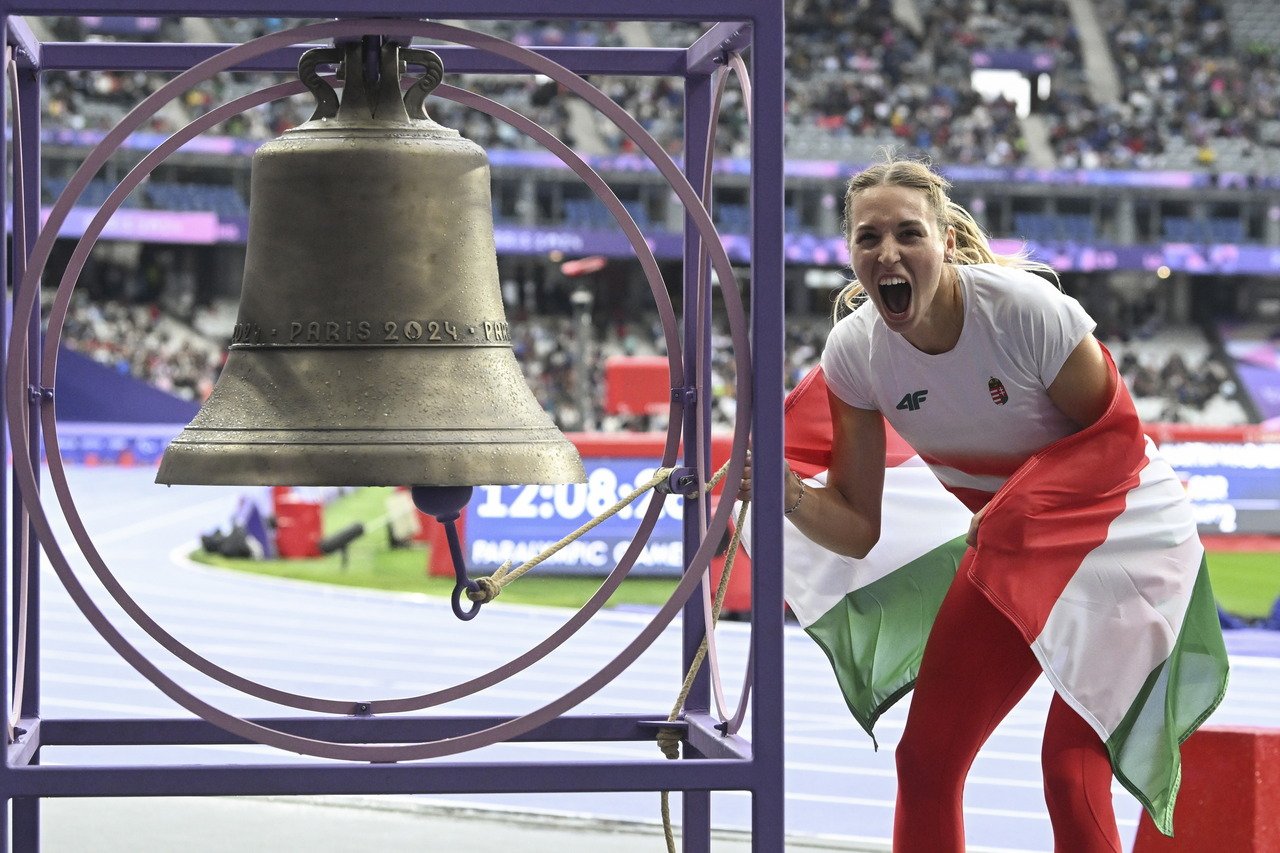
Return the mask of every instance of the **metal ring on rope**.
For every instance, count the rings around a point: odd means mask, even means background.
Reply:
[[[612,119],[653,161],[685,205],[690,219],[706,240],[716,233],[707,214],[674,163],[631,116],[572,72],[539,55],[496,38],[432,23],[382,20],[320,23],[262,37],[229,49],[180,74],[145,99],[106,135],[73,177],[36,242],[14,310],[16,334],[11,338],[6,383],[7,411],[13,433],[20,434],[19,421],[25,410],[23,376],[13,367],[28,347],[28,332],[40,274],[48,260],[52,242],[71,205],[108,154],[161,105],[195,78],[197,82],[244,60],[296,42],[294,36],[325,37],[374,31],[390,34],[420,35],[454,41],[511,59],[556,80]],[[56,572],[81,611],[117,653],[174,701],[211,723],[249,740],[308,755],[351,760],[399,761],[453,754],[511,738],[544,724],[585,699],[626,669],[662,632],[691,593],[715,550],[712,536],[703,540],[690,561],[689,570],[660,612],[614,660],[570,692],[529,714],[462,736],[415,744],[350,744],[299,737],[228,714],[187,692],[128,642],[100,610],[71,570],[38,500],[38,487],[32,461],[17,455],[13,463],[19,491],[32,509],[31,520]],[[730,474],[741,478],[751,389],[742,383],[751,366],[740,298],[735,289],[725,290],[739,371],[739,405]],[[724,248],[713,242],[713,261],[723,286],[734,279]],[[51,388],[57,348],[53,341],[55,357],[43,363],[42,380]],[[55,436],[56,420],[47,406],[41,422]],[[709,529],[724,529],[728,512],[718,511]]]

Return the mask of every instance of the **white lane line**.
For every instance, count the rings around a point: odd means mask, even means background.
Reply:
[[[211,511],[215,509],[223,512],[228,506],[228,500],[225,496],[167,512],[155,514],[134,523],[120,526],[111,525],[111,530],[104,532],[94,532],[92,528],[99,525],[85,521],[85,528],[90,531],[94,542],[98,545],[118,543],[141,535],[170,527],[179,522],[199,518],[208,518]],[[66,522],[61,517],[61,507],[55,504],[51,511],[58,513],[59,521]]]
[[[818,746],[828,749],[840,749],[858,752],[875,752],[870,739],[864,738],[857,740],[842,741],[804,736],[787,736],[787,742],[799,745]],[[1040,758],[1037,749],[1035,753],[1012,752],[984,749],[978,754],[978,760],[992,760],[1039,764]],[[892,750],[894,744],[881,739],[881,750],[888,752]]]
[[[785,796],[788,801],[844,805],[865,806],[875,808],[894,809],[895,800],[833,795],[793,793],[789,792]],[[966,805],[964,811],[966,816],[981,816],[1034,821],[1048,823],[1048,812],[971,806]],[[1122,828],[1137,828],[1138,820],[1117,817],[1117,824]],[[750,796],[749,792],[727,791],[726,795]]]
[[[1240,655],[1229,655],[1229,662],[1232,668],[1249,669],[1264,669],[1271,670],[1280,669],[1280,658],[1264,657]]]
[[[166,702],[149,705],[142,705],[79,699],[71,697],[62,697],[58,698],[42,696],[43,716],[52,719],[59,715],[49,713],[49,709],[61,709],[79,711],[91,711],[119,716],[154,716],[158,713],[172,714],[176,713],[184,717],[197,718],[174,703]]]
[[[481,668],[505,664],[523,649],[503,649],[510,654],[474,655],[469,647],[463,654],[449,653],[445,659],[430,646],[408,645],[404,642],[373,643],[356,639],[336,641],[331,632],[326,638],[334,648],[311,644],[294,634],[212,627],[206,629],[182,630],[178,639],[203,656],[251,656],[289,662],[319,663],[328,666],[347,666],[396,671],[456,673],[471,677],[487,670]],[[560,671],[579,682],[585,667],[601,667],[612,660],[614,656],[576,654],[574,649],[559,649],[537,663],[540,672]],[[627,672],[657,676],[656,684],[671,684],[678,689],[681,674],[677,657],[673,653],[667,665],[649,658],[647,663],[630,668]],[[68,639],[92,639],[97,637],[91,633],[66,633]],[[433,648],[456,649],[457,641],[455,637],[448,645],[436,643]],[[468,667],[450,661],[470,661],[477,665]],[[413,648],[423,649],[420,657],[412,654]]]
[[[823,775],[831,775],[861,777],[876,777],[896,780],[896,770],[889,768],[844,767],[818,763],[785,761],[787,770],[798,770]],[[1038,776],[1034,779],[1015,779],[977,775],[971,775],[966,778],[966,783],[986,786],[1042,790],[1043,785]]]
[[[318,608],[306,601],[280,600],[270,606],[259,607],[260,617],[247,612],[254,607],[242,597],[228,596],[224,601],[199,590],[199,604],[193,602],[191,590],[186,590],[180,605],[159,607],[141,598],[134,597],[156,621],[190,622],[183,629],[198,635],[240,637],[275,637],[295,645],[315,637],[321,642],[370,651],[404,652],[407,643],[420,642],[451,649],[464,642],[466,658],[498,658],[510,654],[519,644],[540,642],[553,631],[548,626],[502,623],[480,626],[490,630],[460,630],[448,609],[422,608],[404,629],[396,626],[385,611],[363,608],[371,616],[353,624],[350,602]],[[611,659],[608,648],[600,648],[601,639],[630,641],[636,634],[587,625],[565,647],[590,644],[581,654],[603,660]],[[678,654],[679,638],[673,630],[660,636],[653,649]],[[82,620],[77,609],[69,605],[55,614],[63,621]],[[742,666],[746,651],[736,652],[729,642],[727,662]],[[217,613],[218,624],[208,624],[211,613]],[[241,630],[229,634],[233,626]]]
[[[242,647],[200,649],[206,657],[227,659],[244,657],[249,660],[236,660],[236,674],[257,681],[300,681],[371,688],[386,684],[384,680],[370,677],[372,671],[401,676],[390,685],[390,689],[415,693],[435,689],[424,683],[428,675],[451,675],[463,680],[480,674],[476,669],[400,660],[372,659],[343,659],[330,655],[288,654],[273,655],[261,654],[253,655]],[[662,680],[627,678],[605,688],[610,690],[662,695],[667,694],[674,700],[679,688],[679,680],[673,667],[670,678]],[[49,650],[45,655],[47,660],[108,666],[128,666],[116,656],[106,652],[74,652]],[[580,663],[576,670],[551,673],[535,671],[521,673],[504,683],[518,682],[522,679],[571,687],[581,683],[583,668]],[[409,681],[403,677],[409,671],[425,677],[421,680]],[[315,667],[325,667],[331,673],[327,676],[314,676]],[[349,666],[352,674],[343,676],[334,673],[345,665]],[[546,691],[544,695],[549,699],[560,694]],[[267,666],[268,661],[279,664],[278,669]]]

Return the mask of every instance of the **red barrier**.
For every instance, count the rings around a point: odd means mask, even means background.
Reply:
[[[659,356],[611,356],[604,361],[604,411],[609,414],[658,414],[668,410],[672,395],[668,358]]]
[[[322,535],[322,503],[285,497],[275,500],[276,527],[276,548],[281,558],[306,558],[323,556],[318,545]]]
[[[1174,813],[1174,838],[1161,835],[1144,812],[1132,853],[1280,853],[1280,733],[1280,729],[1205,726],[1190,737],[1182,746],[1182,781]]]
[[[1155,423],[1143,423],[1143,430],[1158,444],[1169,442],[1198,442],[1221,443],[1263,443],[1280,441],[1280,432],[1259,424],[1232,426],[1221,426],[1175,423]]]
[[[574,444],[584,458],[614,457],[635,458],[651,457],[656,465],[661,458],[666,442],[666,434],[661,432],[619,432],[615,433],[567,433],[566,437]],[[732,447],[732,434],[718,433],[711,436],[711,458],[709,470],[712,474],[728,460]],[[676,464],[681,464],[678,457]]]

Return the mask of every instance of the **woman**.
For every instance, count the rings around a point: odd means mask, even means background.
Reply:
[[[964,850],[962,799],[965,778],[979,748],[1044,670],[1057,690],[1045,726],[1042,753],[1046,799],[1058,852],[1121,851],[1110,791],[1113,768],[1168,833],[1177,781],[1177,745],[1217,703],[1225,686],[1225,665],[1217,666],[1213,636],[1203,637],[1203,682],[1216,684],[1212,695],[1198,699],[1196,719],[1155,737],[1174,752],[1168,778],[1134,779],[1111,732],[1133,729],[1133,714],[1115,723],[1110,697],[1090,694],[1087,672],[1119,635],[1141,647],[1171,601],[1190,601],[1203,571],[1202,552],[1177,479],[1150,447],[1109,357],[1091,333],[1095,325],[1079,304],[1035,272],[1053,273],[1023,256],[996,255],[969,213],[948,198],[946,181],[921,163],[891,159],[852,178],[846,197],[846,236],[856,281],[840,297],[853,312],[835,325],[822,356],[833,422],[831,461],[825,486],[786,472],[784,506],[787,517],[806,537],[839,554],[864,559],[880,538],[887,420],[973,514],[964,557],[928,633],[903,736],[895,751],[899,778],[893,850],[938,853]],[[1126,618],[1111,620],[1092,638],[1070,607],[1092,581],[1103,586]],[[1138,522],[1143,538],[1160,526],[1161,536],[1113,544],[1115,520],[1139,486],[1156,499],[1138,503],[1158,507]],[[1180,639],[1164,637],[1132,654],[1139,685]],[[1156,581],[1148,584],[1135,564],[1155,566]],[[1086,469],[1094,458],[1107,468],[1094,479]],[[1096,601],[1085,601],[1079,612],[1099,609]],[[750,495],[749,468],[741,496]]]

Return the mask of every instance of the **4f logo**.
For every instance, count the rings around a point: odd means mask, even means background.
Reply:
[[[897,410],[917,411],[921,408],[927,396],[927,389],[922,389],[917,391],[911,392],[903,396],[896,406]]]

